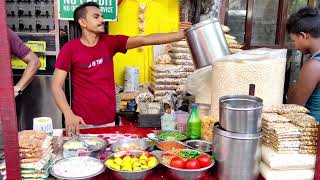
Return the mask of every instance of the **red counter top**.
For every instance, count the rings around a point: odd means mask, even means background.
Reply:
[[[141,128],[137,127],[137,123],[133,121],[130,121],[123,119],[121,121],[122,126],[104,127],[83,129],[80,130],[81,135],[82,134],[97,134],[116,133],[123,133],[123,134],[127,133],[132,134],[136,134],[140,136],[141,137],[146,137],[147,133],[148,134],[160,129],[154,128]]]
[[[79,131],[83,134],[96,134],[117,133],[121,133],[125,134],[126,133],[139,135],[139,137],[146,137],[147,134],[155,131],[160,129],[152,128],[143,128],[135,127],[138,125],[134,122],[125,120],[121,120],[122,124],[121,126],[108,127],[94,128],[86,129],[82,129]],[[154,169],[153,173],[146,177],[145,179],[148,180],[172,180],[168,174],[165,167],[161,165],[158,166],[158,167]],[[112,179],[116,180],[117,178],[113,176],[113,174],[109,171],[111,170],[106,170],[105,173],[104,173],[97,177],[92,179],[97,180]],[[214,167],[209,170],[209,172],[200,180],[215,180],[217,179],[217,175]],[[259,180],[263,180],[263,179],[260,175]]]

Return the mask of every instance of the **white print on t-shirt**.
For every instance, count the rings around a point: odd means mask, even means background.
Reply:
[[[100,59],[92,61],[89,65],[88,68],[95,67],[97,65],[101,65],[103,62],[103,58],[100,58]]]

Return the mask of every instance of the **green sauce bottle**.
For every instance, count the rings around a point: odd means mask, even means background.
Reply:
[[[196,104],[192,104],[191,111],[188,121],[187,125],[188,129],[188,138],[193,139],[200,139],[201,137],[201,121],[198,114],[197,106]]]

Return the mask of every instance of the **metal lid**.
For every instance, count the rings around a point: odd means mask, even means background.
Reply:
[[[262,109],[263,105],[263,100],[260,98],[255,96],[243,95],[230,95],[228,96],[224,96],[219,99],[219,104],[220,108],[228,109],[238,111],[246,111],[251,110]]]
[[[216,134],[226,137],[234,139],[245,140],[249,140],[258,139],[262,137],[262,131],[258,133],[251,134],[239,133],[235,133],[224,130],[223,130],[219,124],[215,124],[214,129],[215,134]]]
[[[183,31],[185,31],[185,33],[187,33],[196,29],[204,26],[209,24],[219,22],[218,20],[211,19],[207,19],[209,20],[202,21],[194,25],[193,25],[189,28]]]

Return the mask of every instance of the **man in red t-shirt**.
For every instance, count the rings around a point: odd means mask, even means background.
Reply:
[[[104,22],[101,11],[97,3],[91,2],[83,4],[76,9],[74,13],[74,21],[77,22],[81,29],[81,37],[68,42],[61,50],[56,62],[52,85],[52,90],[54,98],[59,108],[64,114],[67,133],[79,133],[79,124],[88,125],[102,125],[114,122],[116,110],[115,88],[113,62],[113,57],[117,52],[126,53],[127,50],[147,45],[163,44],[178,41],[184,38],[184,31],[172,33],[155,34],[144,36],[129,37],[122,35],[104,35]],[[64,83],[68,72],[71,72],[73,92],[72,103],[72,110],[68,104],[63,89]]]

